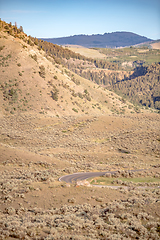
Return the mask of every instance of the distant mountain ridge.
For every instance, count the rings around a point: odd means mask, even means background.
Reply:
[[[122,47],[134,45],[146,42],[152,41],[152,39],[130,32],[114,32],[112,33],[108,33],[92,35],[76,35],[67,37],[55,38],[41,38],[42,40],[50,42],[55,44],[62,45],[80,45],[86,47],[92,47],[103,48],[107,47],[109,48]]]

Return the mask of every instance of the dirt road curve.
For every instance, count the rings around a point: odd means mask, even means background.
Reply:
[[[101,176],[107,173],[109,173],[113,174],[119,171],[107,171],[105,172],[90,172],[82,173],[84,172],[76,173],[72,174],[63,176],[59,178],[59,181],[65,181],[66,183],[70,183],[84,180],[89,178]],[[137,170],[128,170],[128,172],[144,171],[146,169],[139,169]]]

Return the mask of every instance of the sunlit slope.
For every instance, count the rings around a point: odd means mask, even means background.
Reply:
[[[6,114],[15,114],[21,112],[31,112],[35,111],[39,113],[55,115],[96,114],[109,113],[114,111],[119,112],[124,112],[123,108],[125,104],[126,111],[131,111],[128,107],[128,103],[124,104],[120,97],[113,93],[101,87],[96,84],[85,79],[68,70],[60,64],[56,64],[53,59],[47,56],[44,51],[39,49],[36,45],[31,46],[30,44],[24,42],[22,39],[16,38],[3,32],[1,32],[0,44],[1,48],[0,56],[1,66],[0,70],[1,78],[0,82],[1,86],[0,96],[1,100],[0,107],[2,112]]]

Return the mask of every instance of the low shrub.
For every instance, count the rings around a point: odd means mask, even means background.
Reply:
[[[53,90],[51,92],[51,96],[53,100],[58,101],[58,97],[59,91],[53,84]]]
[[[40,67],[39,65],[40,72],[39,70],[39,75],[43,78],[45,78],[45,68],[42,64]]]
[[[37,55],[35,53],[34,55],[30,55],[32,59],[33,58],[37,63]]]
[[[78,112],[78,110],[74,108],[71,109],[76,112],[77,114]]]

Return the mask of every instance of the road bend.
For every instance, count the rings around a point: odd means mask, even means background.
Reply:
[[[104,172],[81,172],[68,175],[63,176],[59,178],[59,181],[63,181],[67,183],[73,183],[79,181],[85,180],[89,178],[92,178],[102,176],[108,173],[112,174],[117,173],[119,172],[117,171],[106,171]],[[124,171],[131,172],[144,171],[147,169],[138,169],[134,170],[126,170]]]

